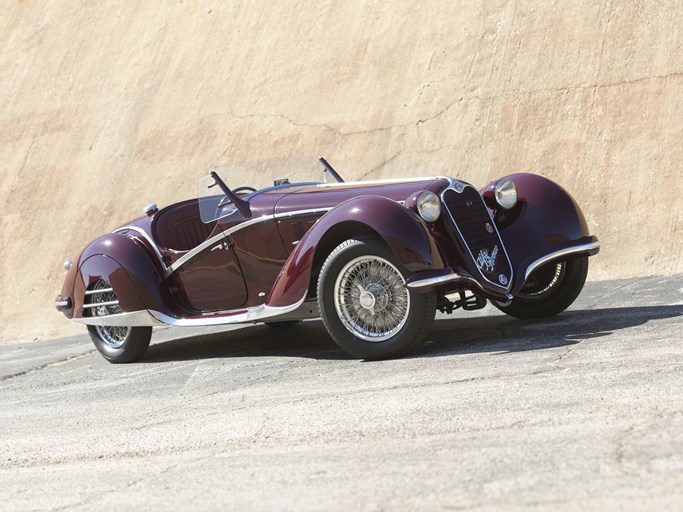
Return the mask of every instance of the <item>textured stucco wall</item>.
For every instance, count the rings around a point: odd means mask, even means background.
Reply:
[[[348,179],[448,174],[482,185],[494,177],[517,171],[535,171],[560,182],[577,197],[595,234],[604,242],[603,252],[592,261],[591,279],[682,272],[683,174],[683,6],[682,1],[393,1],[144,1],[91,2],[27,0],[0,4],[0,244],[0,339],[31,339],[75,331],[51,306],[63,278],[62,260],[74,256],[87,241],[135,216],[152,199],[162,205],[194,194],[194,181],[213,165],[325,154]]]

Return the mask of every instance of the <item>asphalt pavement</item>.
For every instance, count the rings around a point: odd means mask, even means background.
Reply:
[[[110,365],[95,352],[87,336],[0,347],[0,507],[4,510],[498,510],[683,510],[683,275],[590,283],[570,310],[550,320],[526,322],[507,317],[493,308],[438,317],[427,342],[403,359],[368,363],[348,358],[327,335],[320,321],[308,321],[288,329],[258,325],[221,329],[158,329],[145,359],[133,365]]]

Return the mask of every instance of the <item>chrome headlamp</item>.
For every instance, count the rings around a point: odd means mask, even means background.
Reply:
[[[430,191],[424,191],[419,194],[416,203],[417,211],[423,220],[430,223],[435,221],[439,218],[441,211],[441,204],[439,199],[436,194]]]
[[[512,181],[507,179],[503,179],[496,184],[494,192],[497,203],[504,209],[511,209],[516,205],[518,197],[516,187]]]

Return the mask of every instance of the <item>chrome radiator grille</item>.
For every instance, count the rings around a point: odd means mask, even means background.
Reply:
[[[455,228],[454,234],[458,242],[466,248],[466,256],[470,257],[473,270],[478,273],[491,284],[506,291],[509,289],[512,278],[512,269],[502,241],[486,206],[478,191],[471,186],[466,184],[457,183],[444,191],[441,196],[446,210]]]

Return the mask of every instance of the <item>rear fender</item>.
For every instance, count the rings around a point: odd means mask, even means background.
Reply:
[[[535,174],[514,174],[501,179],[507,179],[513,182],[517,188],[518,204],[509,211],[498,209],[494,217],[514,270],[515,277],[511,292],[514,296],[521,287],[532,270],[537,267],[540,262],[550,262],[556,253],[558,259],[569,256],[590,255],[598,252],[597,238],[590,235],[583,213],[571,195],[560,186],[548,179]],[[490,207],[497,209],[494,194],[495,187],[499,179],[487,185],[481,192]]]
[[[320,218],[303,237],[285,263],[277,278],[266,302],[268,306],[281,307],[295,303],[303,298],[311,287],[315,286],[313,280],[329,253],[343,241],[356,236],[368,234],[375,234],[381,237],[400,262],[411,272],[440,268],[444,265],[437,248],[425,224],[413,213],[393,200],[378,196],[362,196],[346,201]]]
[[[103,236],[91,243],[84,251],[79,259],[78,274],[74,287],[74,317],[78,318],[83,316],[83,305],[85,297],[85,291],[101,279],[109,283],[116,294],[123,312],[130,312],[151,309],[168,313],[169,300],[163,278],[163,272],[158,263],[153,260],[148,251],[132,239],[124,235],[114,233]]]

